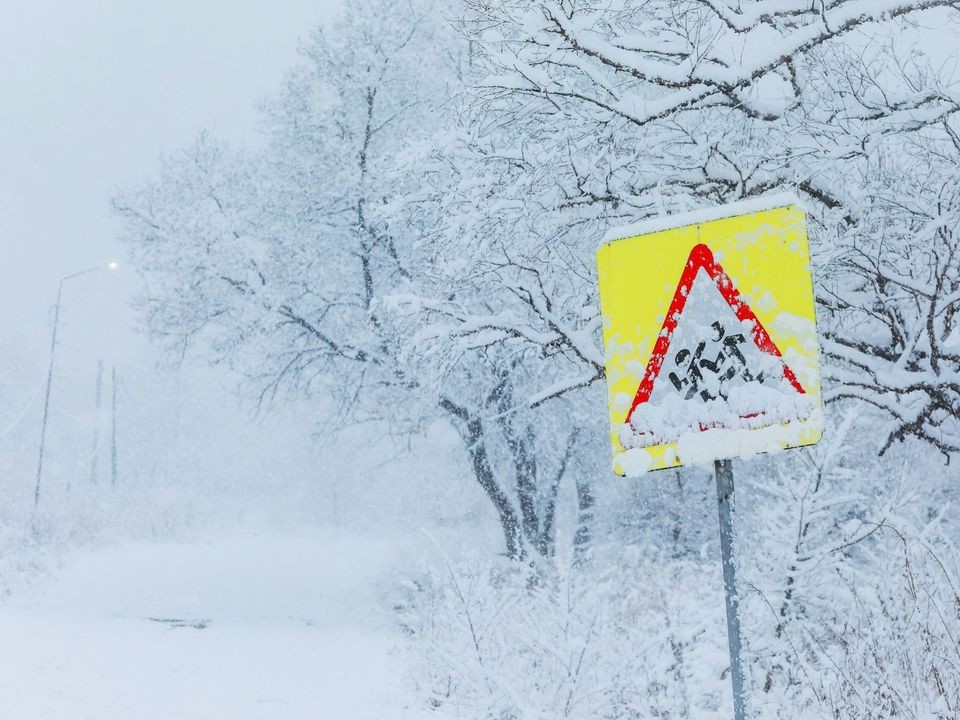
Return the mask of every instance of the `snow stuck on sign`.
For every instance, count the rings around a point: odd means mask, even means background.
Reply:
[[[672,332],[665,328],[669,344],[649,397],[636,403],[621,431],[621,442],[626,449],[676,442],[689,433],[721,428],[753,430],[808,418],[814,407],[798,383],[785,377],[785,363],[781,357],[762,351],[753,339],[757,336],[756,321],[739,319],[705,270],[701,268],[697,272],[684,307]]]

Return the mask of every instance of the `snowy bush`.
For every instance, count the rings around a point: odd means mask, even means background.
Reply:
[[[909,537],[892,528],[885,528],[883,561],[837,574],[839,604],[834,605],[822,624],[798,623],[790,629],[813,662],[805,662],[807,672],[816,668],[815,693],[831,716],[844,719],[931,718],[947,720],[960,714],[960,595],[956,581],[957,557],[955,551],[931,548],[922,538]]]
[[[449,565],[445,560],[406,584],[395,609],[412,645],[411,682],[427,707],[444,716],[481,719],[726,718],[732,713],[720,574],[715,558],[678,559],[666,557],[648,546],[604,547],[589,566],[563,570],[546,577],[512,564],[491,565],[480,558]],[[886,526],[872,547],[873,560],[823,568],[807,582],[820,590],[795,594],[789,618],[756,591],[748,599],[744,625],[748,648],[751,705],[757,718],[954,718],[960,701],[960,597],[949,567],[956,567],[955,557]]]
[[[650,483],[600,491],[597,506],[606,519],[598,523],[597,538],[586,560],[575,564],[558,557],[553,565],[524,566],[475,556],[457,561],[440,556],[404,587],[394,609],[409,638],[412,682],[426,706],[441,715],[468,718],[644,718],[729,717],[732,712],[713,481],[707,472],[660,473]],[[901,483],[892,486],[882,471],[889,464],[865,438],[862,415],[848,412],[814,451],[768,457],[741,467],[739,559],[744,577],[742,619],[751,707],[756,718],[953,718],[960,705],[960,599],[957,582],[956,530],[929,501],[949,479],[915,446],[892,457],[905,470]],[[912,490],[922,483],[929,493]]]
[[[437,566],[418,584],[409,584],[400,616],[414,643],[418,661],[412,667],[418,689],[425,702],[439,714],[466,718],[503,719],[688,717],[722,718],[730,715],[729,695],[724,677],[727,661],[719,572],[707,573],[714,581],[704,582],[704,567],[692,561],[661,562],[640,547],[627,547],[582,570],[567,570],[548,577],[532,574],[517,566],[491,566],[483,561]]]

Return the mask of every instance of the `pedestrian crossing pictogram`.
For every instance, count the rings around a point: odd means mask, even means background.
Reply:
[[[738,207],[723,209],[734,213],[677,227],[640,232],[604,243],[598,256],[616,470],[623,473],[681,465],[696,449],[708,446],[722,429],[730,453],[791,446],[815,442],[820,433],[818,354],[803,214],[791,201],[780,206],[737,214]],[[749,442],[741,433],[754,433]],[[677,254],[685,253],[678,268]],[[766,445],[757,431],[765,431]]]

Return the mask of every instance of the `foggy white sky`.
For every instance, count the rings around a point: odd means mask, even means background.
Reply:
[[[0,1],[0,275],[0,334],[20,337],[23,350],[32,356],[45,354],[56,284],[61,276],[122,254],[108,205],[110,196],[119,188],[149,177],[159,153],[186,145],[200,128],[212,128],[221,136],[237,141],[253,141],[257,102],[276,87],[285,69],[295,61],[298,41],[316,23],[331,15],[339,0],[163,0],[89,0],[80,4],[64,0]],[[123,309],[135,283],[130,269],[112,274],[98,273],[71,283],[66,294],[62,354],[64,362],[90,355],[121,356],[136,344],[129,329],[130,314]]]

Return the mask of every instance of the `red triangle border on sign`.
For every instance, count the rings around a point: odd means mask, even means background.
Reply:
[[[645,372],[625,421],[628,425],[638,405],[648,401],[669,349],[671,340],[699,269],[705,270],[739,321],[752,324],[751,337],[759,351],[783,359],[782,354],[756,315],[744,300],[723,268],[715,260],[712,252],[707,245],[700,243],[692,249],[667,312]],[[799,394],[807,394],[789,366],[783,360],[783,376]]]

